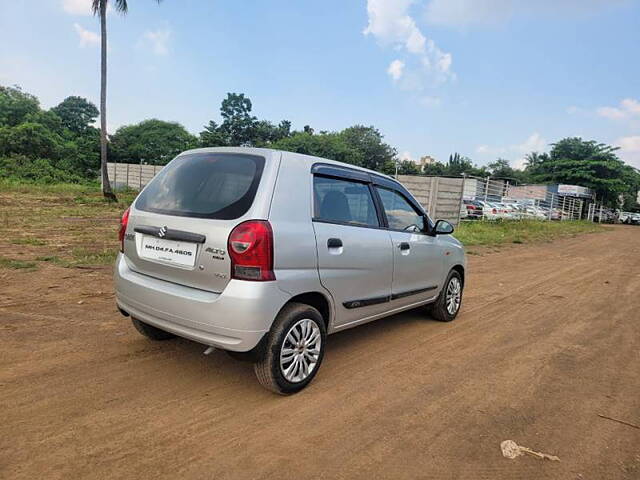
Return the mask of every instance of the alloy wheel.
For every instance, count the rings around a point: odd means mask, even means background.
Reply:
[[[447,312],[451,315],[455,315],[460,307],[461,299],[461,284],[460,279],[454,276],[450,280],[446,292],[446,304]]]
[[[287,333],[281,348],[280,357],[280,367],[283,375],[288,382],[296,383],[304,381],[313,372],[317,365],[320,357],[322,337],[320,329],[316,322],[310,319],[301,319],[292,326]]]

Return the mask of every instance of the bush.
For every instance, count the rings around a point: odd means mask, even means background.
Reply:
[[[40,158],[32,159],[24,155],[16,154],[5,157],[0,157],[0,179],[9,180],[18,180],[34,183],[52,184],[55,183],[82,183],[87,181],[80,176],[55,167],[50,160]]]

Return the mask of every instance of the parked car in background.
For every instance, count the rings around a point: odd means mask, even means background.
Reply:
[[[545,213],[541,208],[533,206],[527,206],[525,210],[525,213],[528,218],[533,219],[543,220],[548,218],[548,215],[545,215]]]
[[[514,209],[510,206],[502,202],[493,202],[493,204],[498,210],[500,216],[504,219],[515,219],[516,217],[514,214]]]
[[[487,201],[482,200],[477,202],[482,205],[483,219],[488,220],[496,220],[503,217],[501,213],[500,214],[499,208],[492,203]]]
[[[636,225],[640,224],[640,213],[626,212],[620,212],[618,216],[618,220],[622,223],[632,225]]]
[[[463,200],[461,208],[461,219],[467,219],[472,220],[481,219],[483,216],[483,206],[480,201],[470,200]]]
[[[123,315],[131,317],[135,329],[151,340],[165,340],[179,336],[230,352],[233,357],[251,361],[260,384],[279,394],[295,393],[310,383],[320,368],[326,349],[327,335],[409,309],[426,306],[434,319],[450,322],[456,318],[462,302],[466,263],[462,244],[452,236],[454,226],[443,220],[433,221],[411,194],[398,181],[376,172],[330,160],[287,152],[249,148],[207,148],[187,151],[177,156],[146,186],[123,216],[119,233],[120,247],[114,274],[117,305]]]

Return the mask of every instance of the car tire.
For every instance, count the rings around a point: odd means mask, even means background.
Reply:
[[[176,336],[173,334],[157,328],[149,324],[143,322],[137,319],[132,317],[131,319],[134,326],[139,333],[148,338],[155,341],[163,341],[175,338]]]
[[[457,316],[462,305],[463,281],[459,272],[455,270],[451,270],[438,297],[434,303],[429,306],[429,312],[434,319],[444,322],[449,322],[454,320]],[[452,295],[457,298],[457,302],[454,297],[452,304]],[[456,295],[455,289],[458,290]]]
[[[277,316],[270,331],[267,335],[264,353],[261,359],[254,364],[254,370],[260,384],[269,390],[278,394],[287,395],[295,393],[306,387],[313,379],[317,373],[323,360],[326,341],[326,329],[324,319],[317,309],[306,304],[292,303],[285,306]]]

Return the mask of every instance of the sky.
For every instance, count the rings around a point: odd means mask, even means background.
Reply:
[[[525,153],[549,151],[551,143],[567,136],[580,136],[621,147],[619,156],[640,169],[640,0],[306,0],[162,0],[129,0],[129,15],[108,13],[108,126],[111,134],[120,126],[151,118],[179,122],[196,135],[209,120],[220,121],[219,106],[227,92],[245,93],[252,101],[255,116],[273,121],[290,120],[298,130],[307,124],[318,130],[339,130],[355,124],[375,125],[404,158],[417,159],[426,154],[445,162],[451,152],[460,152],[482,166],[500,157],[521,167]],[[53,107],[69,95],[79,95],[99,104],[99,23],[90,12],[90,0],[0,0],[0,85],[17,85],[39,97],[44,108]]]

